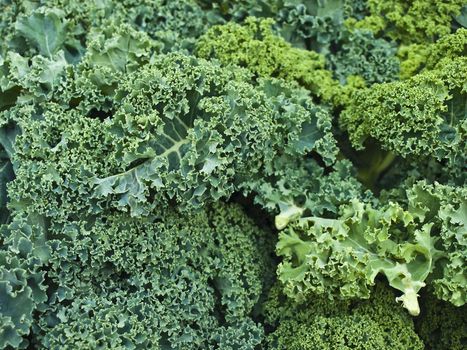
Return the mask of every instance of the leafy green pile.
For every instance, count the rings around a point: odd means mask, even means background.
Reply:
[[[0,223],[0,349],[384,349],[467,349],[467,6],[459,0],[357,0],[260,0],[184,0],[22,1],[0,0]]]

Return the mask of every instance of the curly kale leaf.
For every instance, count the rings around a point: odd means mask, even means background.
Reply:
[[[409,78],[422,70],[430,70],[435,69],[438,64],[443,64],[443,60],[448,58],[453,59],[467,55],[467,29],[461,28],[451,34],[445,35],[435,42],[428,45],[424,44],[401,45],[398,50],[398,55],[401,62],[401,78]]]
[[[319,1],[315,0],[306,2],[294,0],[271,0],[253,1],[249,0],[235,1],[227,1],[221,0],[208,3],[204,0],[198,0],[203,6],[208,7],[210,12],[221,16],[230,21],[241,22],[247,17],[252,16],[262,18],[272,18],[276,23],[280,35],[295,46],[319,51],[328,49],[331,42],[339,38],[344,25],[344,19],[353,15],[360,17],[365,11],[365,5],[360,1],[334,0]]]
[[[370,288],[378,274],[382,273],[388,278],[390,285],[404,292],[400,299],[411,314],[418,315],[420,311],[416,294],[425,284],[425,280],[433,267],[434,259],[438,254],[434,247],[434,238],[430,235],[431,225],[426,225],[420,230],[413,228],[413,218],[396,205],[391,205],[384,211],[375,210],[354,200],[352,206],[346,208],[341,219],[303,218],[297,224],[290,226],[280,233],[277,253],[285,259],[278,267],[278,273],[288,295],[300,299],[307,297],[312,293],[326,294],[330,297],[350,298],[354,297],[365,298],[370,297]],[[408,235],[410,240],[405,240],[406,231],[411,231]],[[397,226],[402,226],[403,232],[398,233]]]
[[[467,337],[465,330],[467,327],[467,306],[457,307],[451,304],[438,299],[431,293],[426,293],[422,299],[422,312],[419,318],[416,319],[416,330],[426,346],[433,350],[442,350],[446,349],[459,350],[463,350],[467,341]]]
[[[68,65],[62,51],[50,58],[38,55],[30,59],[14,52],[8,52],[6,57],[0,70],[0,79],[4,81],[0,89],[0,109],[7,109],[16,104],[25,104],[34,101],[43,101],[52,98],[54,93],[60,89]]]
[[[466,302],[465,279],[465,238],[461,232],[465,232],[465,213],[464,192],[454,194],[454,189],[442,185],[430,186],[419,182],[407,194],[409,204],[407,210],[393,203],[377,209],[354,200],[350,206],[343,206],[340,218],[336,220],[317,217],[303,218],[280,233],[277,249],[278,254],[284,258],[278,269],[279,278],[284,284],[286,293],[300,301],[314,293],[324,294],[331,298],[369,298],[370,288],[378,274],[384,275],[391,286],[403,292],[399,299],[412,315],[419,315],[418,291],[428,283],[434,286],[438,296],[457,305],[462,305]]]
[[[5,36],[5,46],[22,54],[32,55],[39,53],[45,56],[51,56],[59,50],[64,50],[67,60],[74,63],[78,62],[85,50],[88,41],[97,33],[106,28],[121,24],[128,25],[140,32],[144,32],[157,42],[159,47],[165,52],[181,50],[187,52],[192,51],[195,40],[213,23],[219,23],[221,19],[204,12],[194,0],[169,1],[165,0],[150,0],[138,1],[132,0],[77,3],[69,0],[52,0],[45,2],[31,4],[23,3],[6,6],[6,13],[2,17],[2,25],[5,24],[5,28],[0,27],[1,34]],[[29,49],[25,43],[32,44]]]
[[[21,219],[15,221],[8,225],[2,225],[0,231],[0,348],[10,347],[22,349],[27,348],[29,343],[26,337],[31,333],[31,329],[36,323],[35,313],[45,310],[48,297],[46,293],[47,287],[45,281],[46,272],[43,268],[50,254],[50,250],[45,241],[45,237],[40,227],[33,226]]]
[[[368,84],[388,82],[397,79],[399,74],[399,61],[395,55],[396,51],[395,45],[388,42],[383,39],[377,39],[371,31],[357,30],[352,31],[346,31],[342,34],[342,38],[335,45],[335,51],[331,47],[331,52],[327,57],[328,62],[327,65],[334,75],[341,83],[345,83],[348,76],[361,76]]]
[[[19,19],[16,24],[16,30],[30,42],[35,46],[39,53],[50,58],[60,50],[66,39],[67,22],[63,20],[64,14],[62,11],[55,9],[49,9],[42,11],[40,10],[35,12],[29,17]]]
[[[423,181],[415,184],[406,194],[409,201],[409,210],[422,221],[435,223],[439,238],[439,249],[443,251],[443,257],[438,263],[437,270],[429,280],[434,289],[434,294],[440,299],[448,301],[457,306],[463,306],[467,301],[467,281],[466,272],[467,260],[466,256],[467,246],[467,188],[463,186],[456,187],[439,185],[440,184],[430,185]]]
[[[383,31],[385,35],[392,39],[400,41],[405,44],[416,43],[427,43],[436,41],[438,38],[450,33],[453,20],[453,16],[459,16],[462,8],[466,3],[462,0],[445,0],[441,1],[433,0],[414,0],[410,1],[400,0],[368,0],[368,6],[370,15],[357,24],[357,27],[370,28],[375,32],[379,31]]]
[[[242,25],[234,23],[229,23],[222,26],[213,26],[198,40],[196,54],[201,57],[217,59],[227,66],[234,65],[245,67],[257,76],[264,77],[276,77],[295,82],[309,90],[315,98],[336,105],[345,104],[351,93],[355,88],[365,84],[360,77],[349,77],[347,86],[341,86],[337,80],[333,79],[332,72],[326,69],[324,56],[315,52],[293,47],[283,39],[275,34],[272,27],[273,21],[269,19],[258,19],[251,17]]]
[[[339,161],[334,164],[327,173],[323,167],[312,159],[304,157],[300,158],[283,155],[274,159],[272,166],[265,175],[257,178],[249,177],[241,185],[245,193],[253,192],[255,202],[270,212],[275,215],[275,224],[277,229],[283,229],[291,222],[303,216],[321,216],[335,218],[338,214],[340,205],[348,203],[352,199],[359,198],[369,201],[372,197],[370,193],[363,190],[362,186],[357,180],[350,162],[346,161]]]
[[[41,309],[34,327],[32,339],[40,347],[72,349],[78,346],[86,348],[103,347],[117,348],[128,347],[139,349],[167,347],[174,349],[222,347],[226,349],[252,349],[262,342],[264,331],[256,319],[256,309],[272,274],[270,233],[257,227],[238,205],[217,204],[194,213],[180,213],[173,209],[163,210],[150,217],[134,219],[123,213],[107,213],[95,216],[81,216],[63,223],[60,215],[48,216],[47,245],[51,249],[47,262],[47,282],[49,298],[45,309]]]
[[[365,141],[373,139],[380,144],[382,148],[418,163],[423,163],[430,159],[446,162],[446,171],[461,169],[466,162],[467,146],[466,140],[467,110],[467,94],[465,88],[465,77],[467,73],[467,61],[463,56],[450,60],[444,60],[433,70],[427,70],[405,81],[380,84],[375,84],[369,88],[357,91],[348,107],[341,115],[341,124],[349,133],[349,137],[353,145],[358,149],[364,149]]]
[[[186,205],[198,206],[210,198],[216,199],[229,197],[239,185],[236,179],[261,172],[272,160],[279,151],[294,154],[301,154],[315,150],[327,159],[333,159],[335,150],[327,148],[326,142],[333,144],[328,125],[319,121],[320,114],[315,112],[311,100],[305,96],[305,92],[283,82],[274,80],[260,80],[257,86],[248,83],[248,73],[237,69],[232,73],[214,64],[177,55],[160,58],[131,76],[116,89],[115,101],[119,106],[107,124],[110,139],[115,148],[115,158],[126,171],[95,180],[96,187],[95,195],[105,197],[115,193],[119,199],[118,206],[130,206],[136,215],[140,214],[138,206],[148,201],[148,196],[153,198],[154,203],[172,198]],[[156,191],[156,196],[151,195],[151,191]]]
[[[269,334],[267,339],[269,348],[288,350],[339,349],[349,350],[354,349],[386,349],[404,349],[420,350],[424,348],[423,344],[416,332],[411,317],[398,308],[394,298],[394,292],[379,282],[372,290],[372,296],[369,300],[349,301],[336,301],[330,302],[326,297],[315,295],[306,302],[298,303],[286,298],[280,291],[281,285],[274,286],[265,305],[266,323],[273,327],[274,331]]]

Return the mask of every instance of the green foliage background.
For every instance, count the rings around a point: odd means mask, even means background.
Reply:
[[[122,0],[0,0],[0,311],[0,349],[278,349],[465,350],[467,345],[467,5],[462,0],[253,0]]]

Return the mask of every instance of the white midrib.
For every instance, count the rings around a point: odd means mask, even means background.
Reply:
[[[154,159],[159,158],[163,158],[169,155],[171,153],[175,151],[178,155],[180,159],[181,157],[179,150],[183,145],[188,143],[189,142],[187,139],[183,139],[175,143],[169,148],[167,149],[162,153],[153,157],[149,158],[145,161],[137,166],[126,171],[121,173],[109,176],[103,179],[109,179],[125,175],[126,174],[130,173],[141,167]]]

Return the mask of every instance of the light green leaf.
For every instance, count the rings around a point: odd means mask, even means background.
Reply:
[[[50,58],[62,48],[62,46],[66,39],[67,22],[64,18],[65,15],[63,11],[56,9],[48,9],[46,10],[38,10],[34,12],[28,17],[23,17],[18,19],[15,27],[18,32],[32,43],[39,51],[42,55],[50,57]]]

